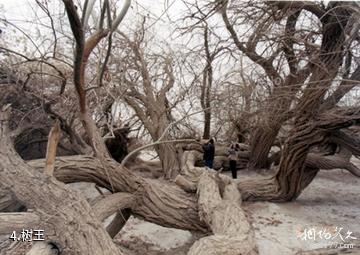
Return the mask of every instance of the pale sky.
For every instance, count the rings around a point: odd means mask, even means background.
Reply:
[[[136,12],[139,12],[144,15],[148,15],[152,21],[154,20],[155,24],[149,21],[149,25],[156,26],[158,26],[163,29],[159,32],[165,32],[174,27],[170,25],[167,15],[168,13],[173,20],[180,18],[186,10],[182,2],[178,0],[158,0],[155,5],[153,0],[132,0],[131,7],[125,18],[124,23],[130,23]],[[36,5],[35,0],[0,0],[0,6],[3,6],[4,12],[0,13],[0,18],[4,17],[13,22],[18,22],[22,20],[28,20],[34,17],[34,9],[39,15],[43,16],[45,14]],[[49,10],[53,12],[55,8],[63,8],[62,0],[47,0],[51,3],[49,6],[54,8]],[[117,2],[117,6],[120,7],[123,1],[119,0]],[[100,1],[96,1],[95,5],[100,3]],[[163,14],[165,10],[167,10],[167,14]],[[74,1],[76,4],[77,0]]]

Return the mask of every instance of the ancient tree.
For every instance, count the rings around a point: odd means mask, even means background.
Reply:
[[[173,121],[171,115],[171,103],[167,96],[175,81],[171,55],[146,55],[142,43],[144,33],[139,33],[132,39],[117,29],[129,6],[128,1],[118,15],[111,17],[109,1],[103,1],[99,23],[95,30],[87,30],[86,25],[95,1],[86,1],[81,13],[71,0],[63,0],[75,44],[72,89],[68,88],[77,98],[77,112],[91,150],[79,155],[55,157],[57,141],[64,127],[71,129],[72,125],[62,126],[60,115],[47,140],[47,158],[24,161],[14,149],[14,141],[19,132],[10,122],[16,107],[11,100],[1,100],[0,119],[0,234],[34,225],[46,230],[46,241],[42,244],[48,255],[54,247],[63,254],[124,254],[112,239],[123,227],[130,215],[164,226],[201,232],[207,235],[196,241],[187,254],[258,254],[254,232],[241,206],[242,201],[270,201],[281,202],[295,200],[311,182],[319,171],[340,168],[345,169],[360,178],[360,171],[344,154],[326,155],[315,147],[333,143],[341,145],[354,156],[360,156],[359,137],[348,128],[360,124],[360,107],[337,104],[342,97],[357,85],[358,67],[351,63],[351,42],[357,41],[357,27],[354,21],[358,14],[358,8],[350,3],[331,2],[326,6],[316,3],[265,2],[260,11],[267,10],[246,44],[240,40],[227,12],[237,10],[225,1],[218,2],[216,6],[210,5],[212,14],[220,14],[235,46],[251,60],[262,67],[273,86],[264,110],[269,117],[259,118],[259,127],[254,131],[249,145],[241,144],[240,158],[250,161],[250,166],[264,165],[281,125],[287,120],[290,130],[278,156],[279,164],[274,175],[269,178],[245,180],[236,182],[227,176],[195,165],[202,155],[201,145],[197,142],[172,144],[168,132],[173,124],[181,120]],[[117,88],[125,101],[132,107],[154,140],[166,178],[154,178],[144,177],[136,171],[137,159],[126,157],[117,161],[109,155],[99,128],[95,124],[89,103],[92,90],[88,90],[87,67],[90,55],[105,38],[115,40],[122,37],[119,43],[129,54],[125,64],[126,70]],[[277,42],[290,73],[283,75],[274,67],[280,50],[266,57],[257,52],[257,44],[265,31],[284,18],[286,25],[274,30],[286,34]],[[299,41],[296,23],[304,11],[317,17],[320,44],[310,43],[307,37],[303,43],[312,53],[312,57],[303,63],[295,46]],[[82,181],[91,182],[109,191],[92,204],[64,184]],[[216,161],[226,158],[227,146],[219,144],[216,153]],[[101,223],[112,214],[116,216],[106,230]],[[152,64],[159,68],[153,78],[149,70]],[[100,76],[97,85],[102,88],[108,85]],[[141,164],[153,168],[155,163],[142,160]],[[331,89],[339,76],[340,81],[333,93]],[[105,60],[99,71],[107,72]],[[351,71],[341,72],[341,68],[350,66]],[[107,16],[108,21],[105,29],[104,21]]]
[[[268,158],[270,149],[274,142],[282,125],[289,119],[293,117],[294,101],[302,86],[307,79],[312,79],[313,73],[312,68],[320,63],[327,70],[326,63],[321,59],[324,54],[335,54],[334,50],[342,49],[341,59],[347,52],[351,53],[349,46],[349,41],[345,42],[341,37],[345,35],[337,34],[341,45],[337,48],[324,46],[327,40],[335,40],[331,35],[326,35],[325,31],[332,21],[330,17],[336,17],[336,13],[327,13],[333,8],[338,8],[330,5],[326,7],[312,3],[289,3],[277,2],[259,3],[258,9],[253,7],[249,9],[244,6],[233,3],[229,4],[225,1],[216,7],[220,12],[227,30],[236,47],[248,58],[263,69],[272,88],[268,97],[261,107],[261,116],[255,131],[251,133],[250,147],[251,145],[249,168],[256,168],[267,167],[269,163]],[[354,35],[357,25],[353,23],[353,16],[357,12],[348,14],[347,19],[338,25],[347,36],[353,40]],[[297,28],[296,24],[304,21],[308,15],[318,18],[318,27],[308,34],[301,27]],[[252,23],[256,19],[255,28],[247,35],[237,33],[236,28],[241,21]],[[334,95],[329,97],[336,99],[333,105],[337,103],[353,86],[349,84],[340,87],[346,87],[346,90],[340,88]],[[342,64],[341,60],[336,65],[331,67],[331,73],[325,78],[334,80]],[[322,45],[315,44],[313,34],[322,34]],[[265,13],[260,9],[263,4],[267,7]],[[262,46],[263,39],[268,42],[268,46]],[[347,79],[348,70],[344,72],[343,79]],[[258,47],[268,47],[259,52]],[[229,16],[230,12],[233,16],[233,21]],[[243,18],[239,17],[241,13],[245,14]],[[241,39],[245,36],[247,37],[245,42]],[[286,26],[280,25],[281,21]],[[265,36],[268,32],[271,36]],[[349,69],[348,63],[345,68]],[[352,26],[355,30],[351,30]]]

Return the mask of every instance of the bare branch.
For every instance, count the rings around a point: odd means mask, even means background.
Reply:
[[[88,22],[89,18],[94,6],[95,0],[87,0],[85,6],[84,4],[85,9],[83,11],[84,13],[82,19],[82,24],[84,30],[88,24]]]
[[[117,16],[112,23],[111,30],[111,32],[114,32],[118,27],[121,22],[125,16],[131,4],[131,0],[125,0],[124,5],[120,12]]]
[[[281,79],[280,75],[278,73],[275,69],[272,64],[272,62],[267,59],[264,58],[256,53],[255,50],[251,51],[247,48],[241,43],[235,30],[233,26],[230,22],[227,13],[227,1],[225,0],[223,6],[221,10],[222,17],[227,29],[231,36],[235,44],[239,50],[245,54],[253,61],[261,66],[265,71],[270,78],[274,81],[277,79]]]

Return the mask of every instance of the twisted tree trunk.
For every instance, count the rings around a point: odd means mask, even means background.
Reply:
[[[76,192],[72,191],[63,184],[51,177],[47,177],[39,171],[35,170],[24,162],[14,150],[7,131],[7,123],[8,113],[0,112],[0,176],[1,180],[0,187],[3,190],[10,190],[23,205],[32,210],[39,218],[39,224],[35,227],[38,229],[43,229],[47,241],[54,240],[62,250],[62,254],[111,254],[118,255],[122,254],[112,241],[109,236],[103,228],[101,223],[95,216],[90,206],[85,199]]]

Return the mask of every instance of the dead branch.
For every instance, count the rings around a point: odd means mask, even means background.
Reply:
[[[56,151],[60,136],[60,124],[59,120],[56,120],[56,121],[53,127],[52,127],[48,136],[48,141],[47,145],[46,158],[45,170],[44,173],[49,176],[53,176],[55,158],[56,154]]]

